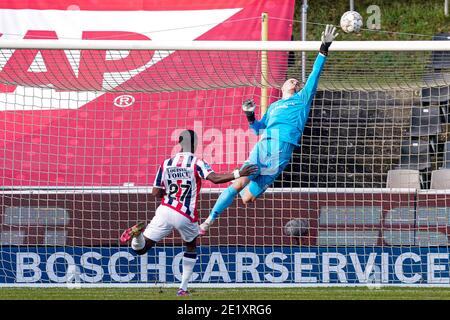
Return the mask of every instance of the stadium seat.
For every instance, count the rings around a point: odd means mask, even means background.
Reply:
[[[444,120],[440,122],[443,123],[450,123],[450,99],[449,101],[442,102],[440,103],[441,115],[441,119]]]
[[[444,81],[441,79],[443,76],[439,74],[429,74],[424,76],[424,80],[430,84],[430,87],[423,88],[421,91],[421,99],[423,105],[428,105],[433,103],[437,103],[439,104],[448,102],[450,99],[450,86],[434,86],[440,81]]]
[[[443,168],[448,169],[450,169],[450,141],[449,141],[445,143],[444,148],[444,164]]]
[[[431,176],[431,189],[450,189],[450,169],[442,169],[438,170],[433,170]]]
[[[440,110],[439,106],[423,106],[419,107],[415,105],[412,109],[411,122],[411,136],[418,136],[435,135],[441,133],[440,114]]]
[[[430,64],[426,67],[427,71],[423,78],[424,82],[430,87],[422,89],[422,101],[431,103],[433,102],[437,102],[441,103],[450,101],[450,86],[441,86],[444,84],[448,84],[450,77],[450,51],[431,51]],[[433,36],[432,40],[437,41],[450,41],[450,33],[440,33]]]
[[[397,169],[423,170],[425,170],[431,167],[429,148],[431,146],[426,142],[417,138],[412,138],[402,141],[400,162]]]
[[[418,170],[398,169],[394,170],[389,170],[387,175],[387,179],[386,188],[410,188],[421,189],[420,174]]]
[[[402,155],[400,159],[399,165],[395,168],[400,169],[422,170],[430,169],[431,165],[431,164],[429,160],[430,159],[425,156],[411,155]]]
[[[450,51],[432,51],[431,56],[431,65],[433,69],[443,69],[450,68]],[[450,41],[450,33],[440,33],[433,36],[432,40],[437,41],[446,41],[446,40]]]

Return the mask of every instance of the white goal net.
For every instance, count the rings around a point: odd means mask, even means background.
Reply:
[[[119,245],[119,237],[123,230],[139,221],[150,222],[160,201],[151,195],[151,187],[159,164],[179,151],[178,136],[183,129],[193,129],[199,136],[198,156],[204,158],[218,173],[230,172],[243,164],[258,139],[251,131],[241,108],[242,101],[251,98],[259,105],[281,99],[280,87],[286,79],[301,75],[301,49],[307,53],[306,76],[310,72],[320,44],[316,42],[226,43],[213,42],[172,44],[125,41],[78,42],[21,40],[0,43],[0,123],[2,128],[0,237],[0,285],[70,285],[74,282],[83,285],[178,285],[181,278],[182,241],[176,231],[143,256],[136,256],[128,246]],[[333,43],[311,109],[304,133],[286,169],[264,195],[253,204],[244,206],[239,198],[220,217],[207,236],[199,238],[198,259],[192,280],[194,286],[251,286],[343,284],[378,285],[414,284],[449,285],[450,171],[450,141],[448,131],[450,91],[450,45],[444,41],[393,42],[388,43],[340,42]],[[227,186],[204,182],[199,206],[201,222],[207,217],[221,191]]]

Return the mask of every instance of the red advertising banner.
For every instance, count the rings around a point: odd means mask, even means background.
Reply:
[[[256,85],[260,76],[260,59],[257,53],[229,52],[128,51],[124,52],[78,50],[2,50],[0,62],[0,143],[3,151],[0,162],[0,183],[5,186],[115,186],[130,184],[144,186],[152,184],[157,166],[174,152],[179,131],[189,128],[197,131],[201,143],[198,154],[210,162],[216,171],[228,171],[242,164],[256,138],[238,142],[240,136],[249,130],[240,110],[241,102],[250,97],[258,102],[259,88],[248,85]],[[266,11],[269,16],[269,40],[291,40],[294,1],[199,1],[195,0],[164,3],[157,1],[132,2],[121,0],[102,2],[92,0],[50,1],[0,1],[0,44],[2,39],[21,39],[136,40],[149,41],[180,40],[259,40],[261,33],[261,14]],[[270,76],[275,81],[283,81],[287,67],[272,68]],[[278,65],[282,64],[287,54],[281,54],[276,61]]]

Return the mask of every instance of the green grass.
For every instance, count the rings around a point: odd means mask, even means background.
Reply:
[[[164,288],[160,289],[154,288],[85,288],[79,289],[57,288],[0,288],[0,300],[234,300],[320,300],[409,300],[413,299],[422,300],[450,300],[450,288],[429,288],[393,287],[377,289],[369,289],[364,287],[352,288],[341,288],[334,287],[330,288],[248,288],[226,289],[214,289],[192,288],[192,296],[180,298],[175,296],[176,288]]]
[[[376,89],[403,88],[417,89],[423,86],[422,77],[429,62],[431,52],[353,52],[341,53],[333,52],[330,57],[320,83],[321,89]],[[450,17],[445,17],[443,0],[416,0],[402,1],[380,0],[361,0],[355,2],[355,10],[362,14],[364,25],[360,33],[345,34],[340,28],[338,40],[342,41],[377,40],[431,40],[436,33],[449,32]],[[347,0],[330,1],[326,0],[316,0],[308,2],[308,9],[307,40],[319,40],[325,24],[331,23],[338,26],[342,14],[349,9]],[[368,19],[373,13],[368,13],[367,8],[372,5],[377,5],[380,10],[380,30],[369,29],[367,23]],[[294,18],[294,40],[300,40],[301,8],[302,0],[297,0]],[[295,76],[299,74],[301,58],[298,54],[296,59],[297,65],[289,70],[290,76]],[[308,61],[307,68],[311,67],[315,54],[308,54]]]
[[[425,1],[421,0],[395,1],[389,0],[359,0],[355,2],[355,10],[359,12],[363,18],[364,23],[362,32],[358,34],[340,34],[340,40],[430,40],[434,34],[442,32],[449,32],[450,17],[445,17],[444,12],[444,0],[429,0]],[[308,1],[308,17],[307,36],[308,40],[319,40],[324,24],[331,23],[338,26],[342,14],[349,9],[349,0],[337,0],[335,1],[323,0]],[[367,8],[372,5],[377,5],[380,9],[380,30],[368,30],[367,22],[372,13],[367,13]],[[301,21],[301,0],[297,0],[294,20]],[[294,40],[300,40],[300,24],[298,21],[294,26]]]

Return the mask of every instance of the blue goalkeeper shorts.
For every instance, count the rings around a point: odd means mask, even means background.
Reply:
[[[285,168],[290,161],[293,151],[296,146],[293,144],[273,139],[267,138],[259,141],[253,148],[248,159],[242,167],[246,165],[253,164],[258,166],[259,170],[257,174],[248,177],[251,181],[246,187],[254,197],[258,197],[265,192],[265,191],[275,180]],[[239,194],[243,195],[244,190]]]

